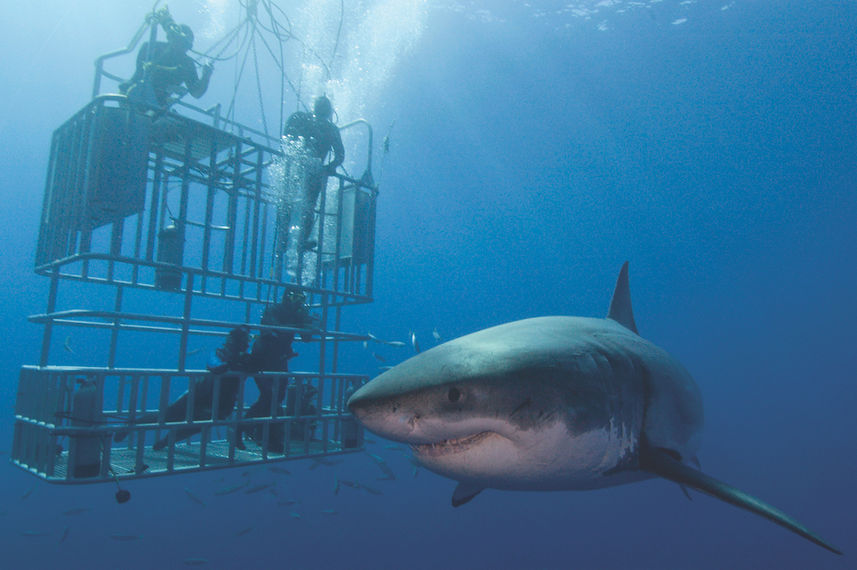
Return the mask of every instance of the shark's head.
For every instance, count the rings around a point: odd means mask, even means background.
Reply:
[[[515,489],[584,488],[603,485],[591,483],[622,462],[633,459],[643,406],[616,408],[624,388],[612,380],[616,371],[610,362],[591,359],[591,346],[575,348],[575,339],[589,339],[591,335],[572,333],[594,327],[619,334],[633,334],[602,319],[553,317],[518,321],[464,336],[421,353],[375,378],[353,395],[347,404],[354,415],[369,430],[385,438],[410,444],[416,459],[428,469],[453,479],[484,487]]]

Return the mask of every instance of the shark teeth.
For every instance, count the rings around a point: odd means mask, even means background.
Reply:
[[[461,438],[448,439],[438,442],[423,444],[412,444],[410,447],[415,454],[427,456],[444,455],[442,454],[461,452],[492,434],[486,431]]]

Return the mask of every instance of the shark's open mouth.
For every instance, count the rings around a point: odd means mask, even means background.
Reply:
[[[416,444],[410,446],[415,455],[431,456],[435,456],[464,451],[473,445],[478,443],[493,433],[487,431],[460,438],[443,440],[439,442],[424,444]]]

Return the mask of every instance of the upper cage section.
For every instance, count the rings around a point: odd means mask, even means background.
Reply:
[[[292,282],[335,294],[338,303],[369,302],[372,294],[376,189],[369,174],[359,181],[340,174],[331,175],[314,209],[314,233],[318,245],[313,251],[295,252],[296,245],[288,243],[295,205],[281,181],[272,181],[270,167],[276,161],[288,161],[282,150],[172,112],[156,113],[128,102],[123,95],[104,95],[97,97],[54,132],[36,258],[36,271],[45,275],[57,271],[60,277],[174,291],[182,290],[188,273],[194,273],[199,294],[262,300],[270,287]]]

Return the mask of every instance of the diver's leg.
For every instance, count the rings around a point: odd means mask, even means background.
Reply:
[[[315,210],[317,201],[323,187],[327,179],[325,174],[318,174],[320,175],[310,177],[307,182],[305,201],[303,208],[300,239],[299,245],[302,251],[314,248],[316,244],[309,240],[313,227],[315,219]]]

